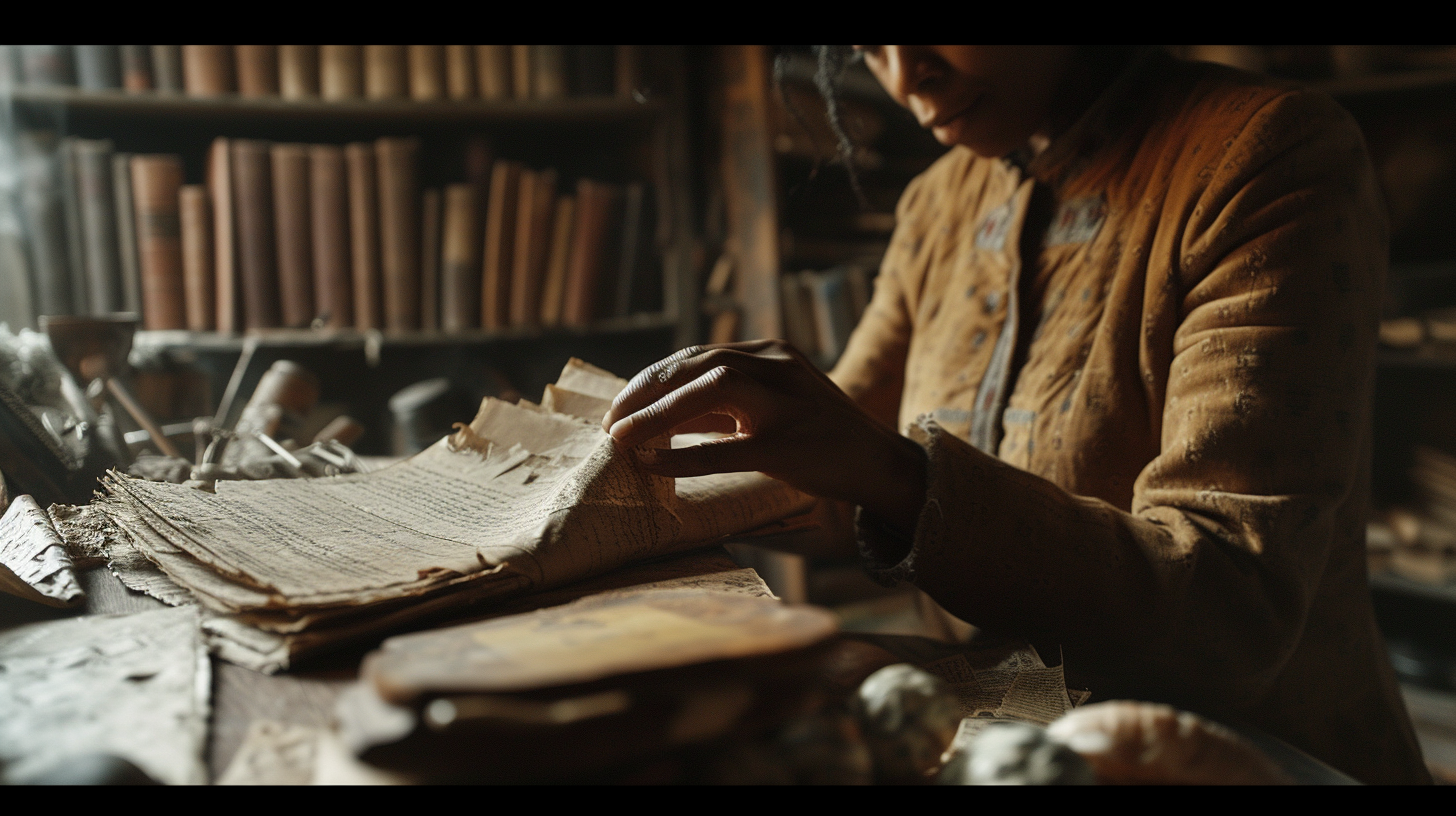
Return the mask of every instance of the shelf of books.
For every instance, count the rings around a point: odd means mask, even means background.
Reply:
[[[265,344],[422,345],[660,330],[678,324],[677,282],[690,229],[678,184],[682,151],[668,144],[676,110],[640,78],[644,49],[633,46],[4,46],[0,48],[0,97],[4,104],[0,184],[0,269],[0,321],[33,326],[40,315],[138,313],[143,346],[240,349],[245,335]]]

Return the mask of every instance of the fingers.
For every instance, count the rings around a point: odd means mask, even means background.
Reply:
[[[768,390],[749,376],[733,368],[719,366],[711,369],[684,385],[674,389],[650,404],[613,422],[608,431],[623,447],[634,447],[654,437],[669,433],[678,427],[711,414],[731,416],[740,430],[749,433],[776,410],[776,401]]]
[[[715,368],[724,367],[735,369],[756,379],[771,383],[779,378],[774,376],[775,362],[756,354],[777,341],[756,341],[751,343],[741,343],[718,346],[695,346],[684,349],[645,369],[633,378],[615,399],[612,408],[604,415],[603,428],[609,430],[616,423],[624,418],[641,411],[678,389],[683,388]]]
[[[673,429],[672,434],[715,433],[734,433],[737,429],[737,422],[731,416],[720,414],[709,414],[685,423]]]
[[[722,473],[756,471],[762,467],[762,446],[754,440],[742,437],[732,437],[678,449],[644,449],[638,453],[639,461],[645,469],[658,475],[677,478]]]

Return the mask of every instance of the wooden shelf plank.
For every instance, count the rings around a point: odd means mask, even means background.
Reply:
[[[214,332],[166,331],[138,331],[133,346],[148,352],[172,349],[188,349],[200,351],[239,351],[249,339],[256,339],[259,346],[277,348],[304,347],[363,348],[373,343],[381,347],[457,346],[532,339],[597,337],[674,329],[677,324],[671,316],[659,313],[633,315],[601,321],[589,327],[524,327],[495,331],[476,331],[456,333],[428,332],[362,332],[354,330],[275,329],[255,330],[245,335],[227,335]]]
[[[120,91],[87,91],[75,88],[19,88],[11,92],[11,100],[20,109],[64,108],[68,112],[120,118],[210,120],[262,117],[276,122],[328,123],[349,122],[456,123],[461,122],[541,124],[582,124],[637,123],[652,120],[663,108],[662,103],[651,100],[644,102],[613,97],[588,97],[557,100],[495,101],[444,101],[422,102],[410,100],[290,101],[279,98],[244,98],[236,96],[205,98],[166,93],[132,94]]]
[[[1370,585],[1372,589],[1449,604],[1456,608],[1456,584],[1438,585],[1419,582],[1388,572],[1382,572],[1370,575]]]
[[[1395,100],[1413,94],[1442,93],[1456,93],[1456,68],[1438,68],[1385,73],[1312,83],[1312,87],[1330,94],[1343,103],[1369,104]]]

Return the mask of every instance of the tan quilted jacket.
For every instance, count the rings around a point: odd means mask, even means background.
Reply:
[[[1159,700],[1264,729],[1366,782],[1429,781],[1370,607],[1364,539],[1369,470],[1372,363],[1387,248],[1386,225],[1361,134],[1351,118],[1328,97],[1232,70],[1155,55],[1139,59],[1067,133],[1024,168],[955,148],[907,188],[873,301],[832,378],[871,412],[921,442],[929,453],[929,492],[908,558],[882,571],[913,582],[952,613],[974,625],[1062,647],[1070,682],[1103,697]]]

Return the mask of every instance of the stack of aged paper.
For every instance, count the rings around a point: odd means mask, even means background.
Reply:
[[[111,565],[124,582],[173,604],[195,601],[207,610],[202,624],[223,657],[264,671],[278,670],[303,654],[347,640],[362,638],[453,607],[558,586],[644,559],[681,551],[805,511],[813,499],[755,472],[674,480],[647,474],[601,430],[601,418],[625,381],[574,359],[538,405],[487,399],[472,423],[411,459],[375,472],[306,480],[217,483],[216,493],[111,474],[97,505],[115,528]]]
[[[39,774],[54,773],[86,755],[109,754],[129,760],[156,781],[172,784],[200,784],[207,780],[202,758],[208,722],[211,676],[205,646],[199,636],[196,611],[190,607],[126,614],[89,616],[30,624],[0,632],[0,782],[25,783]]]

